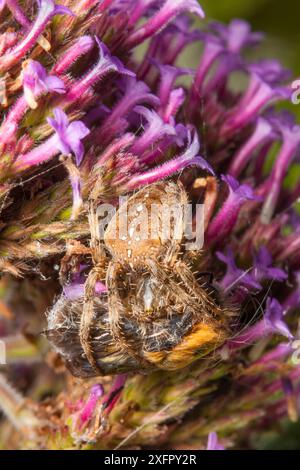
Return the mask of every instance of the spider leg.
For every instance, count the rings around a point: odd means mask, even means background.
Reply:
[[[197,178],[194,183],[193,189],[199,191],[204,191],[204,228],[206,229],[209,223],[214,211],[216,205],[218,194],[218,186],[217,179],[213,176],[208,176],[204,178]]]
[[[211,285],[213,283],[214,279],[214,274],[212,272],[208,271],[200,271],[202,272],[198,272],[198,277],[202,278],[203,277],[207,277],[208,280],[206,281],[208,285]]]
[[[99,271],[97,267],[94,267],[90,272],[87,279],[85,284],[84,301],[83,310],[81,318],[79,335],[81,344],[88,361],[95,370],[101,374],[104,372],[100,369],[98,365],[92,349],[90,334],[91,328],[93,323],[94,315],[94,303],[95,291],[96,283],[99,278]]]
[[[72,277],[72,273],[75,273],[79,271],[79,266],[82,261],[83,257],[91,254],[91,250],[83,245],[80,241],[76,240],[69,240],[66,245],[66,253],[61,261],[61,265],[59,275],[61,284],[63,285],[69,282],[71,277]]]
[[[202,313],[206,311],[209,315],[212,312],[216,312],[217,307],[209,291],[205,282],[201,285],[197,280],[193,273],[183,261],[179,260],[173,266],[174,273],[178,276],[182,283],[187,293],[194,298],[194,301],[201,307]]]
[[[121,315],[125,313],[124,309],[119,293],[117,279],[117,275],[118,265],[112,261],[108,265],[106,276],[106,284],[109,291],[109,296],[108,300],[109,308],[109,316],[111,331],[115,339],[119,340],[122,344],[122,339],[120,336],[120,332],[119,328]]]
[[[157,279],[159,279],[159,282],[167,286],[170,292],[176,293],[177,297],[180,298],[181,302],[187,306],[191,306],[196,307],[200,305],[196,301],[195,296],[191,289],[187,289],[185,283],[185,278],[183,281],[182,277],[177,275],[177,272],[174,271],[176,263],[171,268],[166,265],[162,265],[153,260],[148,260],[148,266],[151,274]],[[174,272],[177,276],[177,280],[174,276]],[[178,282],[178,277],[180,277],[180,282]]]
[[[94,317],[94,301],[96,284],[98,280],[103,280],[105,277],[106,254],[100,239],[98,218],[92,200],[90,203],[89,217],[89,221],[91,236],[91,245],[92,257],[94,266],[91,270],[85,283],[84,300],[83,310],[80,325],[80,331],[79,333],[82,346],[88,360],[92,367],[101,374],[104,372],[100,369],[94,356],[90,339],[90,333]]]
[[[110,330],[113,337],[123,351],[130,356],[138,360],[141,366],[148,368],[149,364],[141,355],[140,347],[137,347],[136,330],[134,332],[134,329],[138,328],[132,319],[133,324],[131,326],[128,318],[126,307],[120,295],[120,290],[122,287],[118,274],[118,270],[122,270],[122,266],[118,263],[111,261],[108,267],[106,277],[106,283],[109,293],[108,298]],[[129,333],[133,333],[131,339]]]

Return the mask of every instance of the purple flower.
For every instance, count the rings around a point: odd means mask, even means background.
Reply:
[[[277,86],[286,81],[290,78],[291,74],[289,70],[284,69],[281,64],[281,63],[276,60],[262,60],[258,62],[248,66],[249,71],[255,74],[264,80],[264,82],[270,84],[268,85]]]
[[[215,433],[217,432],[211,432],[208,437],[207,448],[206,450],[225,450],[225,448],[219,443],[217,434]]]
[[[36,99],[37,98],[44,93],[51,92],[55,92],[61,94],[65,93],[65,86],[63,81],[57,77],[52,75],[48,75],[46,70],[39,62],[30,60],[23,72],[22,78],[23,80],[24,95],[27,102],[29,106],[33,109],[37,108],[38,105]]]
[[[188,11],[196,14],[202,18],[205,16],[204,13],[197,0],[166,0],[163,5],[157,13],[152,17],[142,26],[137,30],[130,35],[128,40],[128,44],[131,48],[139,44],[148,38],[159,32],[168,25],[168,23],[178,15],[184,11]]]
[[[259,282],[262,280],[268,279],[280,282],[287,279],[287,275],[282,269],[278,268],[272,266],[272,258],[267,248],[263,246],[259,250],[258,254],[255,256],[254,269],[254,275],[255,279]]]
[[[52,74],[61,75],[67,72],[70,67],[74,64],[74,62],[87,53],[92,49],[94,45],[94,41],[91,36],[85,35],[76,40],[74,44],[70,47],[62,57],[58,59],[52,70]]]
[[[63,289],[64,294],[67,298],[72,300],[77,299],[84,296],[85,282],[84,278],[69,284],[66,284]],[[95,293],[99,295],[103,293],[107,292],[107,290],[106,285],[99,281],[97,281],[95,287]]]
[[[213,362],[214,350],[180,377],[199,414],[204,409],[196,405],[204,392],[212,406],[206,407],[200,421],[196,415],[193,420],[204,428],[220,429],[234,442],[234,428],[243,429],[242,441],[253,422],[261,427],[279,411],[285,412],[300,389],[300,366],[293,371],[295,343],[284,312],[291,311],[291,324],[295,329],[300,301],[300,239],[295,202],[300,195],[300,188],[293,162],[300,163],[299,128],[289,114],[278,113],[272,104],[292,93],[284,86],[289,75],[275,60],[249,64],[244,48],[254,46],[262,39],[262,34],[253,32],[245,21],[233,20],[227,25],[206,22],[201,32],[189,11],[203,18],[200,0],[101,0],[58,1],[73,8],[78,17],[53,18],[56,13],[71,13],[63,6],[56,6],[53,0],[41,0],[37,9],[32,1],[0,0],[0,12],[6,4],[0,36],[0,97],[3,106],[0,136],[1,194],[4,206],[1,228],[1,265],[5,270],[20,266],[36,267],[37,260],[50,254],[59,262],[67,248],[67,284],[63,283],[61,305],[75,301],[69,322],[58,324],[68,327],[73,320],[79,329],[78,306],[83,303],[87,277],[94,265],[90,250],[84,248],[90,241],[83,203],[98,192],[100,197],[117,206],[117,197],[142,186],[171,178],[176,182],[178,173],[191,201],[204,203],[204,224],[207,247],[199,262],[187,253],[183,258],[211,300],[220,306],[215,319],[216,331],[224,307],[221,322],[230,337],[217,353],[221,359]],[[124,445],[133,435],[129,432],[117,439],[114,427],[128,410],[126,406],[127,393],[113,416],[108,416],[120,396],[127,376],[117,376],[112,388],[107,378],[108,394],[103,397],[102,385],[96,385],[79,401],[80,387],[70,388],[57,398],[62,408],[70,393],[77,398],[72,408],[73,428],[69,424],[67,407],[57,418],[53,431],[67,430],[65,442],[90,446]],[[127,368],[135,368],[134,352],[122,345],[113,356]],[[183,50],[193,41],[199,54],[196,71],[181,67],[190,54]],[[206,270],[219,279],[222,301],[203,275]],[[208,437],[207,450],[224,449],[213,431]],[[77,362],[81,376],[93,373],[84,355]],[[64,194],[69,177],[73,198],[71,222],[64,219],[69,212],[69,192]],[[106,285],[97,281],[94,294],[107,297]],[[111,337],[107,329],[106,344],[99,345],[99,355],[109,348]],[[74,252],[67,246],[69,237],[80,239],[83,245],[74,244]],[[188,419],[189,399],[177,412]],[[68,174],[50,160],[62,153],[58,162],[63,162]],[[232,360],[225,354],[251,346]],[[236,72],[244,74],[245,88],[236,79]],[[100,318],[106,328],[110,311],[106,311]],[[288,171],[295,184],[288,185],[283,181]],[[135,435],[129,446],[139,445],[140,435]],[[165,323],[164,310],[154,326]],[[71,346],[82,353],[80,339]],[[187,328],[193,312],[186,308]],[[20,92],[20,73],[22,69],[24,90]],[[139,397],[131,395],[133,410]],[[273,159],[274,148],[279,148],[277,159]],[[153,347],[144,341],[144,352]],[[183,281],[180,286],[192,295]],[[153,381],[146,380],[147,392]],[[219,399],[219,406],[214,407],[213,399]],[[49,41],[42,37],[47,30]],[[225,390],[218,386],[226,382]],[[23,12],[23,5],[31,7]],[[44,52],[51,47],[51,55]]]
[[[267,142],[270,142],[275,139],[275,135],[272,124],[267,119],[263,117],[259,117],[256,124],[253,134],[251,136],[239,150],[235,156],[233,157],[229,171],[229,174],[237,178],[241,173],[251,158],[256,150]]]
[[[184,75],[190,75],[194,72],[191,69],[179,67],[173,65],[165,64],[160,64],[157,60],[152,60],[153,64],[158,68],[160,75],[160,81],[158,93],[160,100],[161,104],[161,108],[164,109],[168,104],[172,90],[177,78]]]
[[[36,19],[22,41],[0,58],[0,72],[6,72],[12,65],[16,63],[34,46],[50,19],[56,15],[65,15],[65,14],[74,16],[72,12],[66,7],[62,5],[56,5],[53,0],[38,0],[39,11]]]
[[[229,175],[225,176],[222,176],[222,180],[228,185],[229,193],[226,200],[219,211],[210,224],[207,233],[207,243],[209,244],[224,239],[232,230],[237,220],[241,208],[244,203],[249,200],[253,200],[257,199],[254,195],[252,188],[245,184],[240,185],[236,179]]]
[[[20,6],[17,0],[6,0],[7,7],[8,7],[17,22],[24,27],[25,31],[31,28],[31,22],[30,22]],[[44,37],[40,36],[37,41],[40,45],[45,51],[49,51],[51,49],[51,45],[48,40]],[[0,10],[1,12],[1,7]]]
[[[286,337],[291,340],[294,338],[287,325],[283,320],[284,312],[283,308],[279,302],[274,298],[268,298],[267,301],[265,313],[263,321],[266,323],[265,327],[266,331],[274,332],[282,335]]]
[[[130,13],[130,15],[128,23],[129,26],[134,26],[143,15],[149,8],[151,6],[156,3],[157,3],[157,0],[138,0],[134,2],[133,1],[132,10]]]
[[[125,131],[128,125],[126,118],[130,111],[138,104],[149,104],[153,106],[158,106],[160,102],[156,95],[150,93],[149,87],[142,81],[138,81],[133,77],[126,77],[124,81],[125,83],[125,91],[122,97],[117,103],[112,111],[100,128],[97,138],[98,142],[103,145],[108,143],[120,133]]]
[[[191,18],[185,15],[180,15],[171,23],[164,29],[162,33],[156,36],[153,40],[157,40],[157,41],[161,46],[161,56],[164,60],[162,61],[167,64],[175,64],[176,60],[179,55],[184,49],[185,47],[201,38],[201,32],[197,29],[192,30],[191,27],[192,22]]]
[[[250,26],[247,22],[240,20],[233,20],[228,26],[215,22],[211,23],[208,32],[201,33],[200,36],[204,43],[204,50],[198,67],[196,73],[195,79],[190,96],[190,115],[192,119],[196,115],[199,105],[199,100],[203,95],[207,96],[218,88],[224,81],[224,80],[234,68],[241,69],[243,66],[243,60],[240,54],[244,47],[254,45],[262,39],[261,33],[252,33]],[[219,58],[219,63],[214,74],[206,84],[206,80],[208,73]]]
[[[171,91],[168,104],[163,112],[163,118],[165,122],[170,122],[173,117],[175,117],[180,108],[183,104],[185,100],[185,93],[182,87],[175,89]]]
[[[95,85],[99,81],[107,74],[111,72],[117,72],[126,75],[130,77],[134,77],[136,75],[133,72],[125,68],[122,63],[118,58],[111,55],[107,47],[95,36],[99,51],[99,58],[97,63],[83,78],[78,80],[70,89],[67,94],[65,98],[65,102],[68,103],[72,102],[73,103],[76,101],[85,99],[88,92],[94,84]]]
[[[79,414],[78,419],[78,425],[81,430],[90,420],[95,412],[97,404],[98,404],[101,397],[103,396],[104,392],[103,386],[100,384],[96,384],[92,386],[88,400],[87,400]]]
[[[199,65],[196,72],[195,78],[192,89],[191,98],[191,103],[193,106],[193,100],[196,99],[197,105],[199,100],[198,98],[202,96],[202,90],[204,81],[207,76],[208,72],[218,57],[224,52],[224,48],[216,38],[209,34],[204,35],[206,38],[204,52]]]
[[[169,176],[190,166],[195,165],[213,174],[213,170],[205,159],[199,156],[198,153],[200,146],[197,133],[193,128],[189,133],[188,145],[186,151],[180,156],[176,157],[160,166],[160,167],[151,169],[145,172],[132,177],[126,186],[131,190],[140,186],[152,183],[168,177]]]
[[[250,74],[250,83],[245,93],[235,107],[229,111],[221,130],[222,137],[227,138],[232,136],[237,129],[242,128],[249,124],[266,105],[269,105],[275,101],[282,99],[288,99],[292,93],[288,88],[281,85],[282,81],[287,78],[287,73],[277,61],[263,61],[246,67]]]
[[[288,117],[285,123],[282,115],[276,123],[278,130],[281,134],[282,140],[282,145],[278,156],[277,157],[273,168],[270,177],[264,185],[264,194],[266,197],[262,211],[261,218],[264,223],[269,223],[275,210],[280,194],[282,184],[291,162],[295,156],[300,144],[300,125],[293,125]]]
[[[218,259],[225,263],[227,268],[226,273],[222,280],[220,284],[225,291],[230,291],[233,287],[235,290],[238,286],[242,286],[250,291],[253,289],[257,290],[261,290],[261,285],[257,281],[249,270],[243,270],[237,267],[232,249],[227,247],[225,254],[220,252],[216,252]]]
[[[60,108],[56,108],[54,111],[55,118],[47,118],[48,123],[52,126],[56,133],[56,137],[55,142],[57,147],[61,153],[66,155],[72,152],[75,154],[77,167],[79,166],[82,160],[84,153],[84,147],[81,140],[89,134],[90,130],[80,121],[74,121],[70,124],[67,116]]]
[[[276,369],[278,366],[278,362],[285,359],[293,353],[293,347],[291,343],[281,343],[273,349],[269,351],[256,361],[255,361],[254,365],[262,366],[265,370]]]
[[[233,340],[229,341],[225,346],[231,351],[245,347],[246,347],[267,336],[278,334],[287,337],[290,341],[294,339],[294,337],[283,319],[284,313],[285,313],[281,304],[274,298],[268,297],[266,304],[265,313],[263,319],[250,326]]]
[[[264,37],[263,33],[257,32],[252,32],[249,23],[245,21],[237,19],[234,19],[227,25],[217,22],[212,22],[210,25],[210,29],[215,32],[226,45],[226,47],[229,52],[237,54],[241,52],[242,49],[248,46],[253,46],[260,42]]]
[[[47,73],[43,66],[38,62],[34,61],[29,61],[26,67],[23,71],[23,81],[24,95],[18,98],[15,104],[6,117],[1,127],[0,140],[0,144],[4,145],[9,144],[11,137],[11,130],[16,130],[18,125],[21,121],[27,111],[29,106],[34,110],[37,106],[37,100],[41,94],[52,91],[60,94],[65,93],[65,87],[64,82],[55,76],[51,75],[47,75]]]
[[[6,31],[0,35],[0,55],[4,54],[5,51],[12,47],[17,43],[18,39],[18,37],[16,33],[14,32]]]
[[[169,135],[175,135],[175,128],[169,124],[164,123],[160,116],[154,111],[146,108],[142,106],[135,106],[134,111],[143,116],[148,122],[148,124],[144,132],[135,142],[131,148],[132,152],[137,155],[141,155],[156,142],[164,136]]]

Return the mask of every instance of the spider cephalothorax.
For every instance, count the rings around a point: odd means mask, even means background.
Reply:
[[[158,368],[170,370],[183,367],[220,345],[228,335],[230,313],[218,299],[213,287],[200,274],[196,274],[189,264],[189,253],[185,250],[184,237],[186,220],[183,214],[188,201],[186,193],[180,183],[164,182],[148,186],[130,197],[119,209],[107,226],[104,236],[104,244],[99,238],[99,226],[93,203],[90,215],[93,260],[94,265],[87,278],[84,297],[72,301],[63,297],[57,302],[49,316],[49,327],[48,336],[65,358],[73,373],[83,376],[118,373],[122,371],[143,371]],[[106,278],[107,293],[99,296],[95,292],[96,282]],[[167,207],[178,212],[169,211],[170,221],[166,231],[163,223]],[[126,220],[126,230],[124,231],[124,220]]]

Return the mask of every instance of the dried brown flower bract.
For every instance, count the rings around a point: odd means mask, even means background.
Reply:
[[[184,240],[185,218],[170,217],[169,238],[161,231],[165,207],[175,207],[184,209],[178,214],[182,214],[189,198],[180,183],[165,182],[151,185],[135,193],[119,209],[109,223],[104,234],[104,244],[99,237],[99,226],[95,201],[91,202],[90,222],[93,265],[86,281],[84,296],[73,300],[61,297],[49,313],[47,336],[64,358],[73,375],[84,377],[101,374],[113,374],[123,372],[151,370],[155,368],[173,370],[184,367],[219,346],[229,335],[232,312],[221,304],[214,287],[207,281],[205,273],[196,273],[189,263],[190,255],[185,248]],[[96,282],[105,280],[108,293],[99,295],[95,293]],[[155,229],[153,234],[153,217],[151,209],[154,205],[156,209]],[[127,231],[123,234],[122,220],[126,216]],[[201,252],[192,255],[201,257]]]

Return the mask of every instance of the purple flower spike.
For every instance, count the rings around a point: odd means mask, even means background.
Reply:
[[[190,166],[195,165],[213,174],[214,174],[213,170],[205,159],[197,155],[200,148],[197,132],[193,131],[193,136],[189,135],[189,144],[186,150],[182,155],[167,162],[158,167],[132,177],[125,187],[131,190],[143,185],[147,185],[168,177]]]
[[[62,5],[56,5],[53,0],[38,0],[39,9],[37,17],[31,28],[20,43],[0,58],[0,72],[5,72],[12,66],[25,56],[26,53],[33,47],[43,31],[48,22],[56,15],[65,14],[74,16],[72,12],[66,7]]]
[[[269,223],[274,213],[280,193],[282,184],[292,159],[296,156],[296,152],[299,148],[300,142],[300,126],[297,125],[291,126],[289,119],[286,124],[277,122],[279,131],[281,132],[283,140],[282,146],[279,154],[276,160],[270,177],[265,187],[265,191],[266,199],[262,211],[261,218],[263,223]]]
[[[233,288],[235,289],[239,286],[245,288],[250,291],[254,289],[259,291],[262,287],[261,286],[249,271],[245,271],[237,267],[232,249],[227,247],[225,254],[220,252],[216,252],[218,259],[225,263],[227,267],[226,273],[221,282],[219,283],[224,291],[229,291]]]
[[[75,154],[77,167],[79,166],[82,160],[84,152],[84,148],[81,140],[89,134],[90,130],[80,121],[74,121],[70,124],[67,116],[61,109],[57,108],[54,111],[55,119],[49,117],[47,120],[56,133],[56,137],[55,142],[57,147],[62,154],[68,154],[72,152]]]
[[[164,123],[160,116],[154,111],[146,108],[142,106],[138,106],[133,109],[141,115],[148,121],[148,125],[140,138],[136,140],[136,141],[131,148],[131,152],[137,155],[141,155],[163,136],[166,135],[175,135],[175,129],[172,125]]]
[[[229,170],[229,174],[237,178],[241,173],[257,148],[274,139],[275,137],[272,126],[268,120],[262,117],[260,117],[257,122],[255,129],[252,135],[248,141],[241,147],[235,157],[234,157]]]
[[[216,432],[211,432],[208,437],[207,448],[206,450],[214,450],[212,451],[219,450],[225,450],[225,448],[218,442],[218,438]]]
[[[156,34],[168,25],[168,23],[181,13],[187,11],[199,15],[202,19],[205,15],[197,0],[166,0],[161,9],[140,28],[136,31],[131,34],[128,41],[128,45],[132,48],[132,47],[136,46],[148,38]]]
[[[44,93],[51,92],[55,92],[61,94],[65,93],[65,86],[63,81],[56,76],[48,75],[46,70],[39,62],[31,60],[23,71],[23,75],[22,77],[23,81],[24,95],[25,99],[28,104],[32,109],[36,109],[38,105],[36,99],[37,98]]]
[[[255,257],[254,270],[254,275],[255,279],[259,282],[262,280],[272,280],[281,282],[287,279],[287,274],[282,269],[278,268],[272,267],[272,258],[267,248],[263,246],[260,249],[258,253]]]
[[[225,176],[222,176],[222,180],[225,181],[229,189],[229,195],[221,208],[210,224],[207,233],[207,243],[210,244],[223,239],[229,234],[230,234],[235,225],[241,208],[244,203],[249,200],[253,200],[257,199],[254,195],[252,188],[246,184],[240,185],[236,179],[229,175]]]

